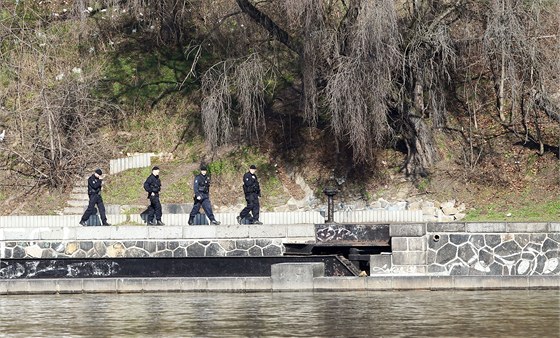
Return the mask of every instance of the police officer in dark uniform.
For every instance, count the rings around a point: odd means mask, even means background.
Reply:
[[[148,207],[147,222],[148,225],[166,225],[161,221],[162,213],[162,208],[159,197],[159,193],[161,189],[161,182],[159,176],[160,167],[154,166],[151,174],[144,183],[144,189],[148,194],[148,198],[150,201],[150,206]],[[155,213],[155,219],[153,218]]]
[[[188,224],[191,225],[193,224],[195,216],[199,213],[200,207],[202,207],[207,217],[209,218],[212,225],[218,225],[221,223],[216,220],[212,211],[211,203],[209,198],[210,178],[206,175],[207,171],[207,166],[201,165],[200,169],[201,173],[195,176],[193,187],[194,185],[194,200],[193,207],[189,216]]]
[[[88,191],[89,201],[88,206],[81,219],[79,224],[83,226],[87,226],[86,222],[87,222],[91,215],[95,213],[95,205],[98,208],[102,223],[103,226],[108,226],[110,225],[107,221],[104,204],[101,195],[102,186],[103,174],[101,169],[96,169],[92,175],[88,179]]]
[[[247,205],[241,212],[239,216],[237,216],[237,220],[239,224],[242,224],[244,219],[246,219],[250,212],[253,216],[248,219],[251,224],[264,224],[259,221],[259,214],[260,206],[259,199],[261,195],[260,187],[256,173],[256,169],[257,169],[255,165],[251,165],[248,172],[244,174],[243,179],[243,188]]]

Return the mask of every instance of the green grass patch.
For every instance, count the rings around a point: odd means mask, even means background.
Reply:
[[[504,204],[493,204],[468,212],[464,220],[467,221],[509,221],[514,222],[529,221],[533,222],[554,221],[560,221],[560,199],[552,201],[527,205],[516,206]]]
[[[113,176],[108,179],[105,185],[103,196],[107,204],[129,205],[137,205],[148,204],[147,193],[143,187],[144,182],[151,173],[151,166],[146,168],[130,169]],[[192,187],[189,185],[193,178],[189,175],[180,176],[178,180],[170,182],[169,180],[170,176],[177,176],[175,171],[180,170],[178,162],[164,164],[160,173],[160,178],[162,182],[162,189],[160,199],[162,203],[181,203],[190,202],[190,197],[192,194]],[[140,212],[144,210],[133,210]]]
[[[132,205],[140,203],[142,200],[146,201],[147,194],[143,188],[143,184],[146,179],[151,173],[151,168],[147,167],[127,170],[116,175],[108,177],[104,185],[103,196],[104,200],[107,204],[128,205]]]
[[[190,198],[193,194],[192,186],[191,185],[193,180],[193,176],[184,175],[177,181],[170,184],[169,187],[163,187],[163,190],[161,199],[162,203],[189,203],[193,201]]]

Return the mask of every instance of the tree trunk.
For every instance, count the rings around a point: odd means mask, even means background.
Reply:
[[[289,34],[274,22],[271,18],[261,11],[254,5],[248,0],[236,0],[237,3],[241,10],[252,18],[256,22],[265,29],[277,40],[299,55],[301,56],[303,52],[301,46],[292,39]]]
[[[404,127],[406,131],[405,140],[407,148],[407,159],[404,168],[406,174],[410,176],[417,177],[415,176],[426,177],[429,173],[429,168],[433,165],[437,158],[437,153],[432,130],[419,115],[409,113]]]
[[[505,80],[505,52],[503,48],[502,47],[501,56],[501,67],[499,83],[498,98],[498,103],[499,117],[501,122],[505,122],[504,106],[504,102]]]

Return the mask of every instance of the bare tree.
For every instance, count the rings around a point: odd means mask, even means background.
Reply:
[[[0,93],[0,101],[5,110],[10,112],[2,122],[6,125],[7,137],[0,147],[4,155],[2,169],[14,172],[26,182],[22,183],[31,189],[42,186],[63,187],[73,183],[75,175],[81,174],[85,169],[98,162],[106,155],[106,149],[98,136],[99,128],[106,124],[107,118],[117,108],[96,96],[93,91],[101,77],[103,65],[90,58],[85,58],[71,52],[76,50],[65,45],[74,43],[72,32],[68,32],[63,25],[51,24],[43,22],[45,28],[39,25],[29,25],[18,13],[37,10],[32,7],[23,7],[13,11],[9,21],[0,22],[0,30],[4,36],[0,68],[10,76],[9,84]],[[33,14],[38,21],[44,20],[38,12]],[[27,6],[24,2],[18,6]]]
[[[310,0],[297,2],[285,1],[287,18],[296,22],[289,25],[293,36],[248,0],[237,0],[240,8],[279,41],[301,58],[306,118],[312,123],[316,122],[318,113],[322,108],[330,114],[331,126],[337,138],[352,147],[356,162],[367,162],[373,149],[387,143],[395,133],[404,138],[408,149],[407,161],[403,168],[411,175],[424,175],[437,157],[431,127],[442,124],[445,108],[445,102],[442,88],[449,79],[449,67],[453,66],[454,52],[446,25],[456,16],[460,2],[453,3],[447,6],[429,6],[430,1],[417,1],[408,21],[412,28],[404,25],[400,31],[397,10],[393,1],[371,1],[365,0],[336,3]],[[391,111],[398,111],[398,116],[390,119]]]
[[[487,13],[483,44],[485,53],[494,84],[497,110],[500,121],[515,130],[515,121],[520,121],[523,128],[522,134],[525,140],[539,144],[539,153],[544,153],[544,145],[539,121],[545,116],[560,123],[559,107],[553,104],[551,97],[553,90],[558,90],[557,79],[560,69],[557,56],[559,43],[558,32],[560,4],[546,1],[492,0],[490,4]],[[556,24],[550,28],[549,23]]]
[[[402,170],[412,176],[426,176],[439,156],[435,138],[450,118],[465,112],[469,119],[462,129],[468,129],[470,149],[466,156],[472,165],[481,159],[480,148],[475,143],[479,127],[479,116],[490,112],[506,131],[539,145],[541,154],[546,147],[542,126],[549,121],[560,121],[555,93],[558,89],[560,43],[558,39],[560,4],[556,1],[489,0],[409,0],[405,1],[377,0],[295,0],[269,1],[239,0],[166,0],[155,2],[140,0],[117,0],[91,1],[75,1],[74,17],[98,19],[100,11],[125,13],[115,21],[107,20],[107,28],[120,20],[122,27],[138,29],[158,41],[158,45],[182,51],[194,60],[183,81],[177,81],[177,89],[189,78],[199,82],[202,94],[201,113],[207,142],[213,147],[231,140],[236,133],[253,139],[264,131],[274,94],[272,90],[287,72],[295,78],[288,84],[299,97],[302,109],[296,112],[312,126],[326,127],[336,140],[350,147],[355,162],[372,163],[376,149],[401,141],[407,151]],[[73,102],[74,111],[83,112],[91,96],[80,89],[81,99],[71,99],[72,95],[63,95],[65,86],[80,88],[81,83],[69,77],[56,83],[49,80],[67,65],[50,62],[53,51],[47,53],[37,46],[41,43],[19,35],[32,33],[31,27],[12,29],[13,24],[4,24],[3,36],[11,36],[10,54],[2,57],[8,68],[15,72],[29,67],[15,64],[13,55],[32,55],[44,65],[34,73],[38,84],[21,76],[10,90],[20,96],[11,106],[16,111],[30,113],[29,107],[42,107],[41,119],[32,120],[40,126],[41,144],[51,162],[64,156],[65,142],[72,133],[60,127],[75,121],[64,116],[68,102]],[[31,100],[20,95],[30,88],[42,93]],[[464,102],[464,106],[450,107],[449,98]],[[19,124],[29,123],[28,117],[20,113]],[[96,80],[93,76],[87,84],[94,88]],[[103,106],[104,102],[95,102],[94,107]]]
[[[265,130],[264,119],[264,99],[266,70],[258,55],[254,54],[243,60],[228,60],[215,65],[206,72],[202,79],[202,89],[204,97],[202,101],[201,110],[204,128],[208,144],[213,148],[231,139],[235,115],[241,129],[245,131],[245,137],[257,136]],[[237,104],[232,103],[234,97]]]

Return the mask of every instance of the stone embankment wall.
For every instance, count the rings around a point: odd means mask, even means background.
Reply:
[[[15,242],[9,241],[4,243],[4,248],[2,258],[104,258],[127,257],[215,257],[248,256],[254,257],[267,256],[281,256],[283,252],[282,241],[277,239],[237,239],[235,240],[152,240],[130,241],[121,240],[115,241],[90,240],[80,241],[61,241]]]
[[[129,257],[196,257],[225,256],[277,256],[285,252],[285,244],[315,244],[319,239],[314,224],[285,224],[287,225],[173,226],[154,227],[136,226],[89,227],[0,228],[0,258]],[[391,252],[370,256],[370,274],[417,274],[442,275],[495,275],[560,276],[560,223],[393,223],[389,225]]]
[[[372,273],[416,273],[442,275],[548,275],[560,276],[559,252],[560,248],[560,223],[421,223],[417,224],[390,224],[392,251],[391,255],[372,255],[371,266]]]
[[[297,243],[314,241],[315,235],[313,225],[268,226],[244,225],[235,226],[171,226],[153,227],[137,226],[105,227],[49,227],[32,229],[22,228],[0,229],[0,258],[70,258],[135,257],[215,257],[238,256],[279,256],[284,253],[284,242]]]

